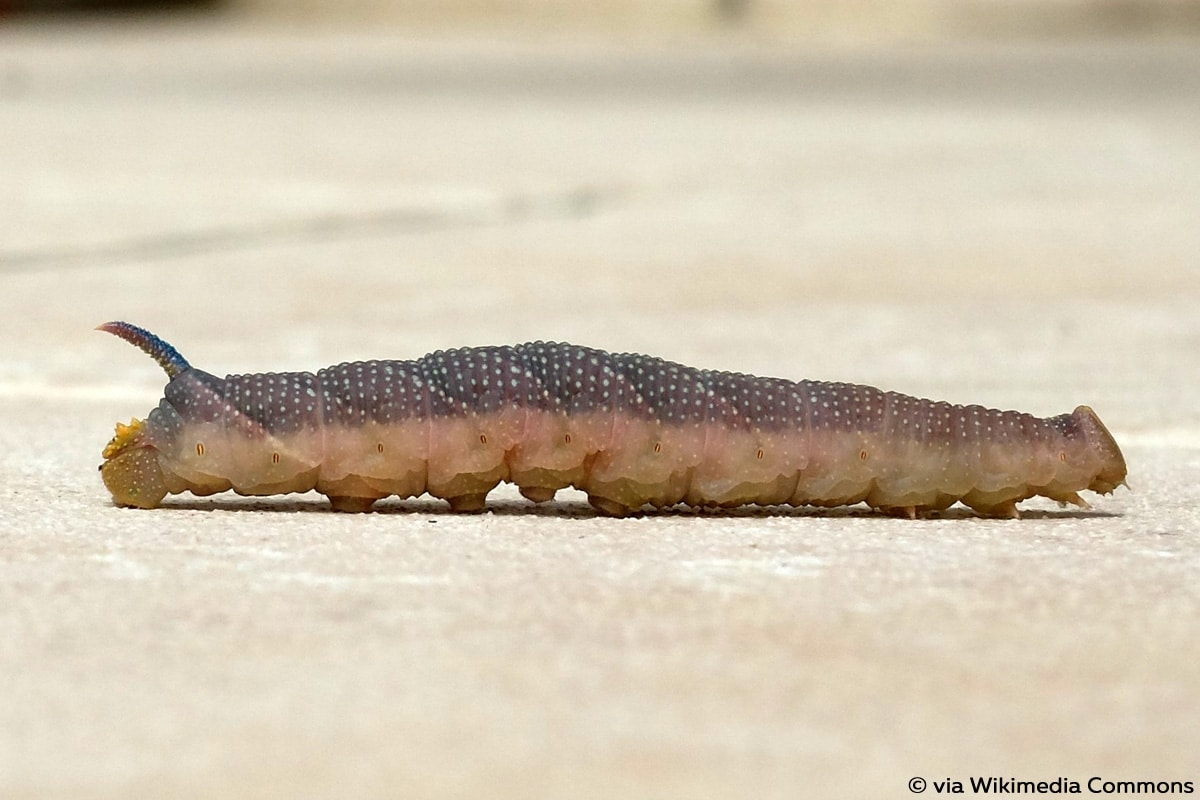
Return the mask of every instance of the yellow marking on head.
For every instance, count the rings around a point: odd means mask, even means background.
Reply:
[[[102,458],[111,459],[134,443],[144,427],[144,421],[132,417],[130,424],[126,425],[118,422],[115,428],[115,434],[102,452]]]
[[[205,447],[203,443],[198,442],[195,447],[195,449],[197,456],[203,456],[205,453]]]

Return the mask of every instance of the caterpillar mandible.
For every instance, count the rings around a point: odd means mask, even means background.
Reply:
[[[444,350],[414,360],[343,363],[317,371],[216,376],[192,367],[175,348],[145,329],[120,321],[98,326],[151,354],[168,374],[164,397],[145,419],[118,425],[99,469],[116,505],[156,508],[168,494],[208,495],[230,489],[245,496],[317,491],[327,496],[336,511],[368,511],[379,498],[430,495],[447,500],[453,511],[478,511],[500,481],[512,481],[531,502],[548,502],[558,490],[574,485],[603,515],[626,515],[650,506],[733,507],[746,504],[838,506],[860,503],[907,518],[962,502],[981,515],[1019,517],[1016,503],[1037,495],[1085,507],[1078,491],[1110,493],[1126,479],[1126,465],[1116,442],[1090,407],[1044,419],[1024,413],[930,401],[862,385],[787,380],[692,368],[660,359],[550,342]]]

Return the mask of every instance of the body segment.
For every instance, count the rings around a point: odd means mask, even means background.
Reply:
[[[148,332],[126,323],[109,323],[101,328],[129,340],[157,358],[171,377],[163,399],[145,420],[120,427],[105,451],[101,473],[117,504],[154,508],[168,494],[190,491],[202,495],[228,490],[252,496],[319,490],[338,510],[365,511],[381,497],[430,495],[446,499],[454,510],[479,510],[497,483],[511,481],[531,500],[544,502],[569,485],[583,490],[599,512],[616,515],[679,504],[728,507],[750,503],[831,506],[859,503],[906,516],[963,502],[981,513],[1016,516],[1016,502],[1038,495],[1080,505],[1079,490],[1108,493],[1125,481],[1125,463],[1114,440],[1089,408],[1045,419],[1018,412],[952,405],[857,385],[785,380],[697,369],[649,357],[546,342],[440,351],[415,360],[346,363],[313,372],[215,376],[191,367],[175,350]]]

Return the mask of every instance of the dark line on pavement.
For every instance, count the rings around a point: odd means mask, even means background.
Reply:
[[[565,192],[543,196],[513,195],[495,204],[459,210],[442,210],[416,207],[353,215],[325,215],[271,222],[244,227],[228,226],[190,232],[175,231],[138,236],[112,242],[42,249],[0,251],[0,273],[14,273],[51,267],[68,267],[92,265],[102,262],[132,262],[174,258],[210,253],[222,253],[289,242],[326,242],[362,236],[435,232],[449,229],[520,223],[532,219],[583,219],[614,205],[625,192],[615,188],[581,187]]]

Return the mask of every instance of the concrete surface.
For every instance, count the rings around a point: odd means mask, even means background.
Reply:
[[[1200,224],[1200,49],[1186,42],[846,51],[769,49],[744,40],[630,46],[614,41],[416,40],[386,33],[296,33],[216,26],[0,28],[0,727],[0,797],[906,797],[909,778],[1053,780],[1200,780],[1200,488]],[[596,519],[576,497],[535,513],[508,491],[482,516],[452,516],[434,501],[396,502],[369,516],[334,515],[316,498],[180,500],[155,513],[111,508],[94,468],[113,425],[156,404],[164,378],[149,359],[91,327],[117,317],[151,327],[212,372],[313,368],[343,359],[416,356],[436,347],[553,337],[767,374],[860,381],[924,395],[1050,414],[1093,404],[1126,450],[1132,486],[1080,513],[1032,501],[1025,521],[984,521],[956,512],[912,523],[850,511]]]

